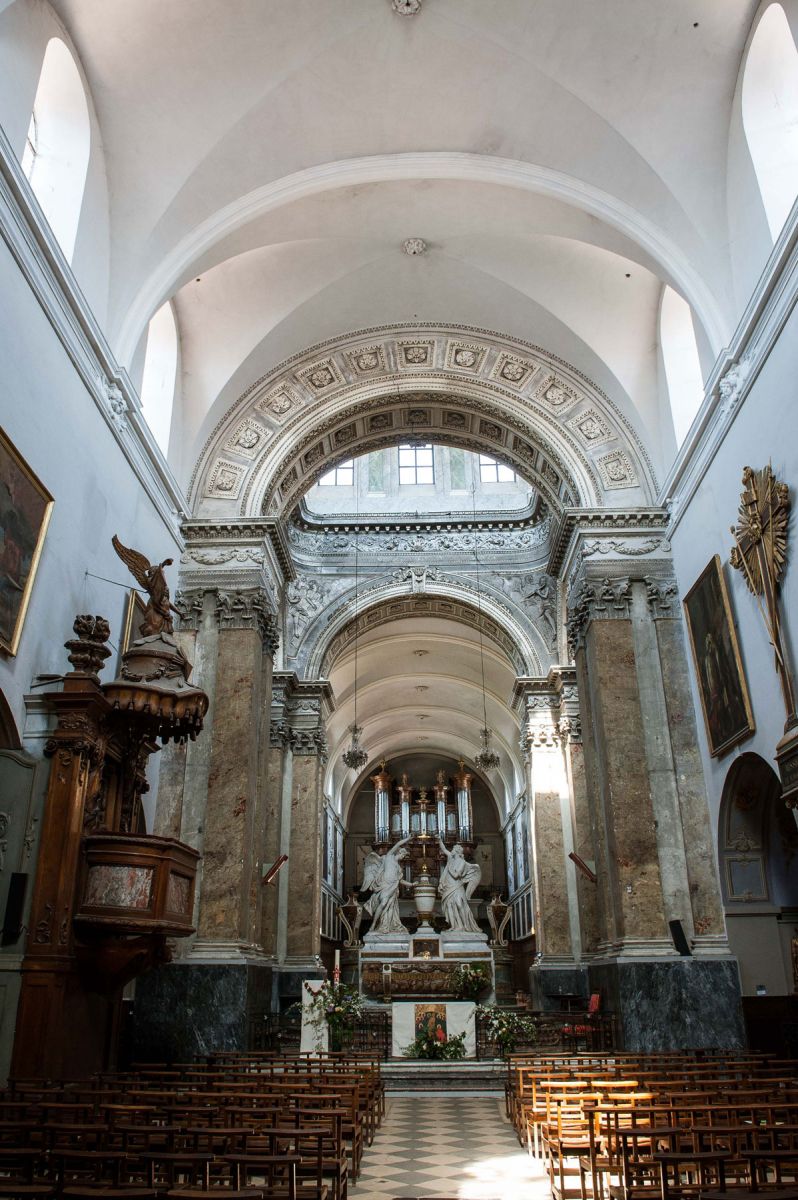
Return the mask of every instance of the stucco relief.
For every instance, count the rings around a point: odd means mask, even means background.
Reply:
[[[202,496],[240,500],[246,513],[265,493],[254,482],[268,462],[270,473],[319,442],[326,431],[319,424],[306,445],[291,443],[291,432],[309,409],[339,404],[348,394],[373,382],[384,394],[361,396],[354,409],[382,422],[381,428],[400,431],[401,417],[387,408],[419,408],[402,388],[408,385],[423,388],[428,381],[435,394],[425,420],[431,431],[441,424],[450,429],[462,428],[485,448],[485,438],[512,461],[525,443],[531,450],[525,461],[556,488],[555,478],[568,481],[569,504],[601,504],[601,494],[614,488],[643,486],[652,497],[658,488],[650,458],[618,407],[578,370],[538,347],[477,328],[420,323],[413,326],[375,327],[310,347],[252,384],[220,421],[208,441],[190,482],[192,492],[203,478]],[[229,476],[230,464],[220,464],[219,451],[237,455],[229,444],[250,410],[276,434],[283,428],[288,437],[280,447],[251,446],[255,430],[245,433],[243,449],[254,452],[243,489]],[[291,503],[295,490],[283,475],[279,494],[275,482],[266,487],[266,495]],[[620,457],[605,456],[601,465],[592,448],[618,437]],[[349,442],[338,441],[343,451],[359,453],[367,426],[354,420],[358,430]],[[460,412],[441,422],[443,389],[448,386]],[[502,431],[497,439],[475,425],[471,412],[480,413]],[[522,411],[537,419],[522,430]],[[397,387],[396,404],[391,407],[386,390]],[[334,435],[345,422],[334,420],[329,432]],[[304,476],[297,480],[301,489],[314,481]]]

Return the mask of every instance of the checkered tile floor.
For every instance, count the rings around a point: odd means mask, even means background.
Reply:
[[[505,1117],[503,1099],[487,1096],[463,1097],[427,1094],[416,1096],[388,1096],[386,1117],[371,1146],[364,1153],[361,1174],[356,1186],[349,1189],[353,1200],[386,1200],[415,1197],[445,1197],[454,1200],[550,1200],[548,1181],[541,1165],[528,1156]]]

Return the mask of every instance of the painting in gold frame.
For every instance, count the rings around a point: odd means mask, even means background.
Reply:
[[[711,755],[719,758],[742,740],[754,733],[755,728],[745,676],[720,558],[715,554],[684,598],[684,605],[694,665],[698,682],[703,714]]]
[[[122,632],[119,645],[120,657],[125,654],[134,641],[143,636],[141,627],[146,614],[146,606],[141,594],[133,587],[129,592],[126,600]]]
[[[0,428],[0,650],[13,656],[17,652],[53,505],[53,498],[10,441],[4,431]]]

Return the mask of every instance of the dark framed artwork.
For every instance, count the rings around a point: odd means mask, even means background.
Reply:
[[[4,433],[0,429],[0,650],[12,655],[16,654],[54,502],[53,498],[20,455]]]
[[[141,629],[146,612],[146,606],[139,592],[134,588],[129,591],[126,601],[122,633],[119,645],[120,656],[127,652],[133,642],[143,636]]]
[[[755,727],[727,591],[719,556],[715,555],[685,597],[684,604],[691,647],[711,756],[720,757],[742,740],[754,733]]]

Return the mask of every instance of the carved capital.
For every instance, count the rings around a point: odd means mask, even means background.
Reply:
[[[270,608],[268,594],[264,589],[257,587],[226,590],[216,589],[216,617],[220,630],[243,629],[255,629],[259,634],[272,655],[280,642],[276,619]]]
[[[180,612],[179,625],[180,630],[198,630],[201,622],[206,591],[211,590],[204,587],[195,587],[177,590],[175,597],[175,606]]]
[[[597,581],[583,579],[572,596],[567,624],[569,652],[573,658],[582,644],[590,623],[595,620],[618,619],[629,619],[632,590],[630,580],[626,578],[613,579],[605,578]]]
[[[283,720],[272,720],[270,723],[270,745],[272,748],[285,749],[291,747],[293,739],[293,732],[287,722]]]
[[[679,616],[678,601],[678,588],[673,578],[658,578],[646,577],[644,581],[646,586],[647,600],[650,613],[654,619],[667,618],[674,618]]]
[[[294,729],[292,733],[292,749],[295,756],[319,756],[323,762],[327,762],[328,748],[324,732],[319,729]]]

